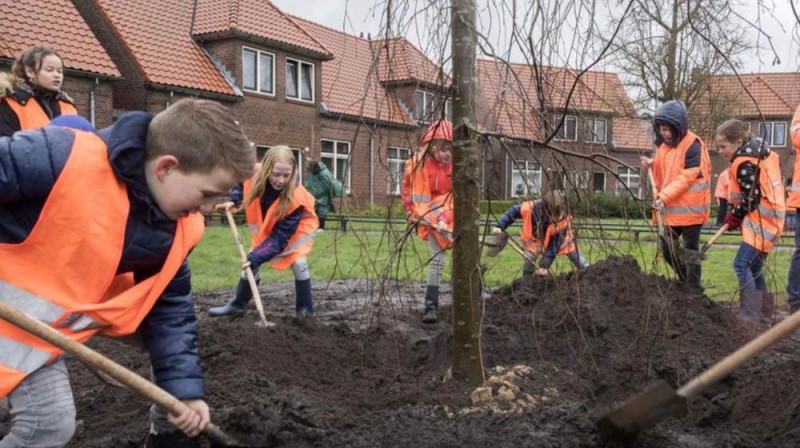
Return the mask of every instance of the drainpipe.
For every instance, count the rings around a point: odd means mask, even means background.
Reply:
[[[95,92],[96,88],[99,84],[99,79],[94,77],[94,82],[90,91],[89,96],[89,112],[91,125],[96,128],[96,96]]]
[[[169,98],[166,103],[166,107],[164,108],[169,108],[174,97],[174,93],[171,89],[169,92]]]
[[[509,172],[508,167],[508,161],[509,155],[504,151],[504,160],[503,169],[504,173],[503,177],[504,183],[504,199],[506,200],[510,199],[509,195],[508,188],[510,181],[509,177],[511,173]]]
[[[374,205],[374,135],[371,131],[370,135],[369,148],[369,191],[370,205]]]

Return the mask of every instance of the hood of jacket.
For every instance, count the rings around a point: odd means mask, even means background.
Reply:
[[[666,102],[657,108],[653,122],[653,128],[655,137],[654,142],[657,147],[664,143],[674,148],[685,137],[688,131],[688,112],[686,107],[681,101],[675,100],[671,100]],[[664,141],[659,132],[659,124],[666,124],[672,127],[676,137],[671,141]]]

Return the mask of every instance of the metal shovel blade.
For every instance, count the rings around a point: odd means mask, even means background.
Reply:
[[[703,261],[707,259],[705,247],[698,251],[693,250],[684,248],[678,248],[678,256],[681,261],[687,264],[691,264],[696,265],[702,264]]]
[[[664,418],[685,412],[687,408],[686,399],[678,394],[663,381],[658,381],[640,393],[631,397],[616,407],[610,412],[599,419],[597,425],[599,430],[606,435],[616,437],[632,435],[653,425]]]

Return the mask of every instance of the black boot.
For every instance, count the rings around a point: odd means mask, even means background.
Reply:
[[[250,288],[248,280],[245,278],[240,278],[234,298],[228,304],[218,307],[209,308],[208,315],[212,317],[217,317],[226,316],[237,313],[244,313],[250,300],[252,299],[252,292]],[[259,280],[255,281],[258,285]]]
[[[313,315],[313,303],[310,278],[305,280],[295,280],[296,296],[296,317],[304,317]]]
[[[434,286],[428,285],[426,290],[425,301],[425,309],[424,314],[422,319],[423,323],[436,323],[438,320],[436,313],[438,306],[439,290],[439,286]]]

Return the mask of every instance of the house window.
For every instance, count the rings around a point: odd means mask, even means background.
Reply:
[[[302,150],[298,148],[291,148],[292,153],[295,159],[295,171],[297,174],[297,183],[298,185],[302,184],[303,180],[302,161]],[[257,145],[256,148],[257,160],[262,160],[265,154],[271,147],[266,145]]]
[[[338,180],[345,186],[346,192],[350,191],[349,161],[350,151],[350,142],[330,140],[321,140],[321,160],[329,169],[337,180]]]
[[[434,93],[418,90],[416,90],[414,98],[415,102],[414,109],[414,116],[417,122],[424,123],[431,123]]]
[[[604,143],[607,141],[606,136],[607,123],[605,118],[587,118],[585,121],[585,130],[584,141],[587,143]]]
[[[566,116],[566,117],[558,115],[553,119],[554,126],[558,126],[563,120],[564,124],[559,129],[555,136],[555,140],[570,141],[577,141],[577,118],[574,116]]]
[[[511,177],[512,186],[511,195],[513,197],[529,196],[540,192],[541,188],[541,183],[542,171],[541,167],[537,162],[531,161],[515,161]]]
[[[759,136],[764,137],[765,141],[771,146],[786,146],[786,122],[761,122],[759,129]],[[766,134],[765,131],[765,126],[766,128]]]
[[[286,61],[286,97],[310,102],[314,102],[314,65],[303,61],[287,58]]]
[[[274,95],[274,73],[275,69],[274,62],[275,59],[274,54],[244,47],[242,49],[242,74],[243,78],[242,85],[245,90],[270,95]]]
[[[624,166],[617,166],[617,173],[622,182],[623,183],[617,182],[616,194],[618,195],[627,193],[627,188],[630,189],[636,197],[641,197],[640,186],[640,168],[631,168]]]
[[[588,185],[589,175],[588,171],[573,171],[572,187],[579,191],[584,191],[588,189]]]
[[[606,178],[606,172],[594,172],[593,175],[593,191],[596,193],[605,192]]]
[[[452,122],[453,112],[453,107],[452,100],[448,98],[445,102],[445,119],[448,121]]]
[[[401,194],[401,183],[403,178],[405,166],[405,161],[411,157],[411,150],[407,148],[388,147],[387,152],[388,170],[387,181],[387,194],[397,195]]]

